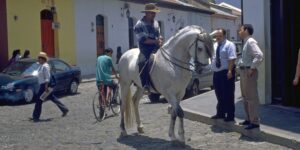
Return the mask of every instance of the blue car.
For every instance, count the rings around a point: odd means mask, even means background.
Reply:
[[[34,101],[39,90],[39,87],[37,75],[38,64],[36,59],[32,59],[23,59],[19,60],[15,63],[7,67],[0,75],[0,103],[17,103],[22,102],[28,103]],[[54,88],[54,92],[67,92],[71,94],[77,93],[78,87],[81,80],[81,71],[79,67],[71,66],[65,62],[59,59],[54,58],[50,58],[48,62],[51,68],[51,73],[54,78],[56,85]]]

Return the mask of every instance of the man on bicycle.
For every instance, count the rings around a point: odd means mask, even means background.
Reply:
[[[113,76],[114,74],[115,78],[118,78],[117,74],[114,68],[112,61],[112,56],[113,50],[110,48],[104,50],[104,55],[102,55],[97,58],[96,71],[96,81],[98,89],[99,91],[101,87],[101,84],[105,85],[103,86],[108,86],[113,89],[113,93],[114,92],[117,86],[117,84],[118,83],[114,82],[112,74]]]

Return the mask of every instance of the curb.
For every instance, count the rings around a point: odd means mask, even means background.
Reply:
[[[82,79],[81,83],[85,83],[94,82],[96,81],[96,78],[91,78],[93,79]]]
[[[300,139],[295,139],[290,136],[282,134],[273,130],[269,127],[267,126],[261,125],[261,129],[245,130],[243,126],[238,125],[235,123],[227,123],[222,120],[214,120],[210,118],[211,116],[207,114],[193,111],[185,108],[183,108],[184,114],[184,118],[194,121],[200,122],[219,127],[220,128],[230,131],[241,133],[241,134],[254,139],[257,140],[265,141],[276,144],[288,147],[296,150],[300,148]],[[168,109],[168,113],[170,113],[171,108],[169,105]]]

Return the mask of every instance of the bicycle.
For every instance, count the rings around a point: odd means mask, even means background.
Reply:
[[[113,89],[109,86],[105,85],[102,83],[101,82],[99,89],[93,98],[93,110],[96,120],[100,122],[104,120],[107,115],[106,114],[106,109],[110,110],[112,111],[114,115],[118,115],[120,112],[120,101],[119,84],[115,87],[115,91],[113,93]]]

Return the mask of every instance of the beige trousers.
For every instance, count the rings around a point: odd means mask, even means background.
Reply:
[[[259,102],[257,86],[258,72],[256,72],[251,76],[252,77],[248,76],[248,70],[250,69],[242,69],[244,70],[240,70],[240,81],[241,91],[244,102],[244,107],[246,114],[246,120],[247,120],[254,124],[259,124],[259,119],[258,115],[259,111]]]

